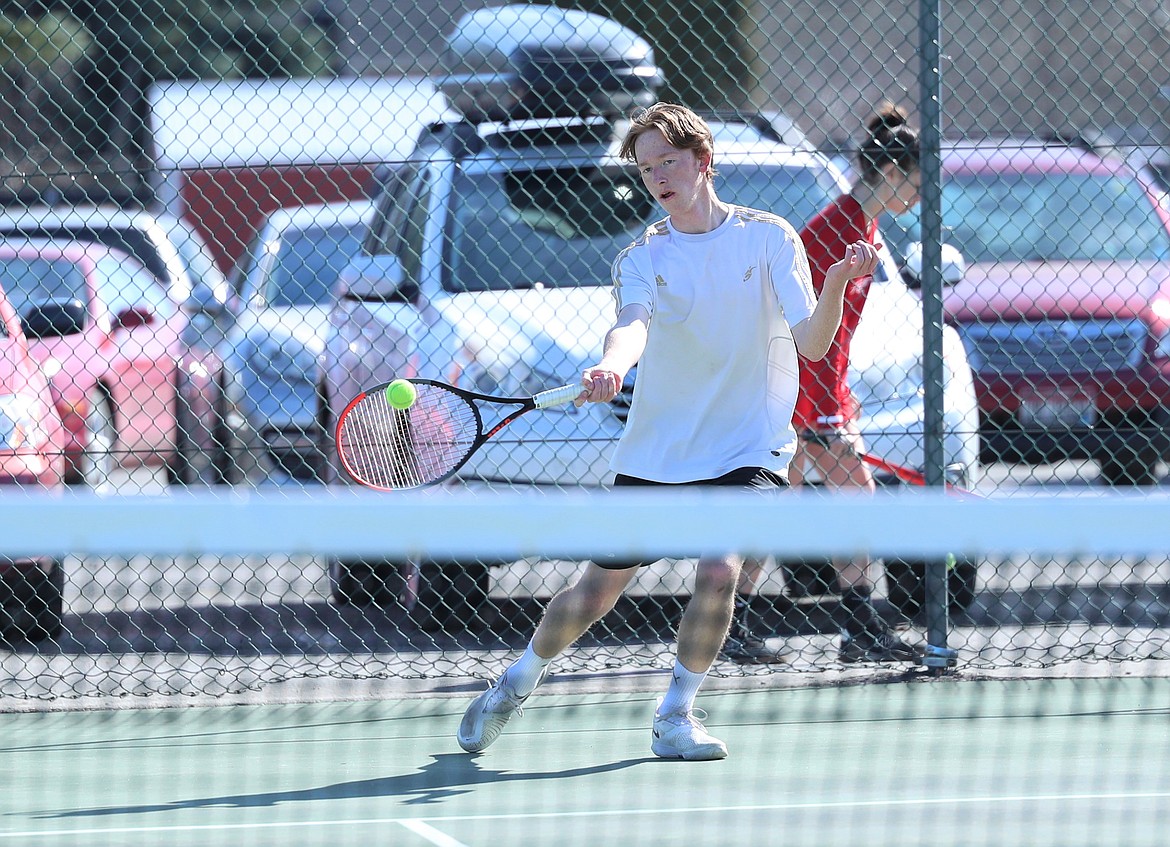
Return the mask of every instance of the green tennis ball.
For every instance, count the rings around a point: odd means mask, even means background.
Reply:
[[[415,402],[417,398],[417,389],[412,383],[404,379],[395,379],[386,387],[385,394],[388,402],[393,408],[401,410],[409,409]]]

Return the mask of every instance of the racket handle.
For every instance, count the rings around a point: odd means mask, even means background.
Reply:
[[[532,399],[536,409],[542,409],[567,403],[574,401],[584,390],[580,384],[566,385],[558,388],[550,389],[537,393]]]

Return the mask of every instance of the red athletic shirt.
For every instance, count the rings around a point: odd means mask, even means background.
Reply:
[[[825,357],[815,362],[800,356],[800,389],[794,415],[794,424],[797,429],[834,429],[857,416],[858,407],[847,381],[851,342],[865,304],[872,276],[853,279],[845,289],[842,322]],[[847,245],[860,240],[875,244],[877,221],[867,221],[859,203],[846,193],[819,212],[800,232],[809,259],[815,291],[820,297],[828,269],[843,258]]]

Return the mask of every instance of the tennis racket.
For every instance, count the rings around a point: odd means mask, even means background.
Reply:
[[[859,458],[864,462],[876,468],[883,470],[904,482],[912,485],[923,486],[927,484],[924,472],[922,472],[867,453],[858,453]],[[945,489],[949,492],[957,495],[975,498],[981,497],[974,492],[950,482],[945,482]]]
[[[530,397],[510,398],[480,394],[428,379],[410,379],[418,394],[415,401],[407,410],[391,407],[385,395],[386,383],[367,389],[351,400],[341,414],[336,429],[336,447],[343,468],[357,482],[368,487],[385,491],[411,489],[439,483],[453,476],[487,440],[525,413],[573,402],[584,390],[581,385],[568,385],[544,391]],[[487,429],[484,414],[488,406],[513,407]]]

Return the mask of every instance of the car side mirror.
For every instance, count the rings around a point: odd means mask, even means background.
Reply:
[[[234,310],[232,301],[237,299],[234,294],[229,296],[217,292],[210,285],[197,280],[193,285],[191,291],[183,302],[181,307],[183,311],[189,315],[194,315],[202,313],[214,317],[218,317]]]
[[[401,261],[393,254],[363,255],[352,258],[342,270],[335,285],[335,294],[340,299],[379,302],[412,302],[418,298],[417,286],[408,282]]]
[[[143,306],[134,306],[121,311],[116,315],[114,328],[129,330],[154,324],[154,315],[151,310]]]
[[[81,333],[85,328],[88,316],[86,306],[77,299],[65,301],[49,301],[32,306],[22,317],[22,325],[25,335],[30,339],[52,338],[69,336]]]
[[[941,266],[943,286],[954,285],[963,279],[966,269],[965,257],[953,245],[944,243],[942,247]],[[909,288],[916,290],[921,289],[923,261],[921,242],[914,242],[908,247],[901,270],[904,280]]]

